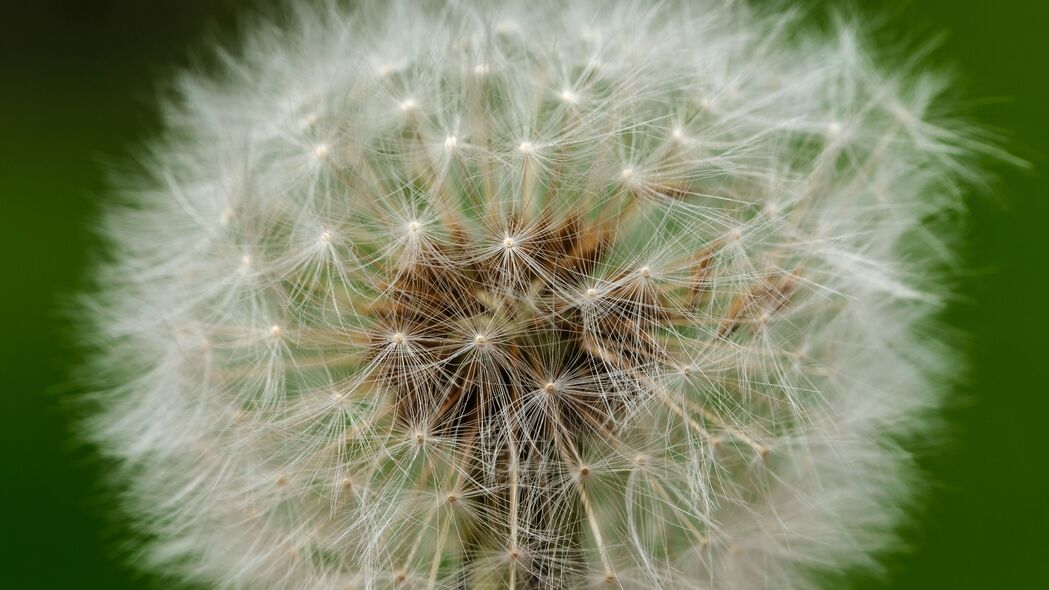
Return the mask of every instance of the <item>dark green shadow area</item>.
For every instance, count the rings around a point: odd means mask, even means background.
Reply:
[[[208,32],[221,37],[234,28],[234,14],[254,3],[229,0],[158,2],[39,0],[0,8],[0,282],[2,392],[0,396],[0,587],[20,590],[174,588],[174,582],[134,573],[125,563],[120,542],[129,535],[128,524],[114,516],[114,501],[102,484],[105,466],[75,442],[70,369],[79,362],[69,319],[58,311],[81,286],[95,241],[89,229],[106,191],[106,172],[134,157],[137,145],[155,131],[157,85],[189,62],[187,49],[201,49]],[[960,344],[972,361],[948,416],[947,442],[921,460],[934,484],[903,534],[909,551],[887,556],[885,577],[855,576],[846,584],[856,588],[945,588],[1004,589],[1049,588],[1049,394],[1044,375],[1049,361],[1049,180],[1049,4],[1027,0],[915,0],[902,6],[864,7],[866,13],[887,15],[881,37],[885,42],[914,41],[935,30],[949,34],[931,62],[956,67],[964,80],[963,97],[986,100],[972,104],[973,120],[1008,131],[1010,149],[1034,165],[1029,171],[999,165],[996,195],[970,197],[972,216],[963,249],[968,269],[962,281],[961,300],[947,311],[946,322],[970,336]]]

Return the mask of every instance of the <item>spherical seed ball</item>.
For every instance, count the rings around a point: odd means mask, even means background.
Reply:
[[[112,260],[99,268],[91,339],[104,382],[90,436],[123,466],[127,503],[149,536],[142,552],[153,567],[216,587],[322,589],[369,588],[807,588],[814,570],[864,565],[888,542],[909,489],[907,435],[923,430],[948,359],[927,328],[938,299],[933,253],[941,250],[922,221],[954,206],[952,185],[970,141],[953,121],[931,116],[942,82],[931,75],[877,68],[851,24],[840,24],[832,36],[807,32],[793,17],[757,12],[735,2],[553,2],[434,5],[400,1],[295,11],[293,23],[258,28],[220,74],[184,76],[166,114],[167,130],[148,153],[144,178],[105,219]]]

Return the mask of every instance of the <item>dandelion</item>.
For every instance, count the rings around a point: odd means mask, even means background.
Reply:
[[[877,68],[851,24],[839,23],[833,37],[804,32],[794,16],[762,13],[735,2],[583,2],[456,4],[441,8],[404,1],[297,10],[293,23],[252,33],[234,65],[214,76],[186,75],[166,120],[170,131],[149,151],[144,178],[106,218],[112,260],[99,268],[91,338],[104,382],[90,434],[123,467],[127,504],[149,536],[143,553],[154,567],[221,588],[803,588],[817,586],[813,571],[872,565],[872,553],[888,547],[909,488],[907,436],[922,431],[950,359],[928,329],[939,300],[935,253],[944,251],[923,221],[955,208],[955,183],[974,174],[964,159],[977,145],[958,122],[935,115],[942,82],[930,74]]]

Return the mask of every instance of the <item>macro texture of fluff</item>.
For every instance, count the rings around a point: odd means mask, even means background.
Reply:
[[[953,181],[967,175],[965,127],[935,113],[943,81],[913,67],[881,68],[847,22],[819,35],[801,30],[797,18],[718,2],[546,2],[431,5],[406,1],[297,10],[283,26],[257,26],[237,55],[223,54],[220,74],[184,76],[166,113],[167,132],[142,158],[145,171],[105,220],[111,256],[98,272],[92,339],[101,386],[90,436],[121,465],[127,501],[147,537],[145,559],[165,572],[218,587],[347,590],[354,588],[805,588],[816,584],[811,572],[873,565],[871,553],[887,547],[910,487],[906,441],[924,429],[948,360],[928,327],[939,298],[933,272],[946,252],[928,224],[956,205]]]

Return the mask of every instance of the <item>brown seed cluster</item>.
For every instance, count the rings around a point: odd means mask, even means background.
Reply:
[[[573,214],[556,221],[546,213],[533,222],[512,221],[491,255],[478,257],[475,253],[483,249],[465,232],[453,227],[450,241],[425,251],[407,267],[394,270],[383,299],[372,308],[383,327],[372,335],[377,358],[382,358],[377,378],[395,392],[399,418],[407,423],[468,442],[482,430],[505,428],[504,418],[522,398],[542,392],[559,408],[564,432],[575,433],[599,428],[611,421],[617,393],[637,388],[620,386],[609,373],[613,368],[595,355],[597,350],[609,351],[633,364],[666,359],[654,336],[659,317],[656,301],[630,300],[625,293],[599,294],[590,277],[607,252],[614,234]],[[566,374],[587,385],[582,392],[557,385]],[[587,309],[606,299],[598,318],[588,318]]]
[[[532,222],[511,220],[500,243],[504,251],[477,257],[484,248],[459,227],[449,228],[450,241],[427,248],[409,265],[390,269],[383,296],[371,309],[381,327],[370,335],[379,367],[376,379],[394,392],[401,421],[460,439],[468,439],[506,413],[507,405],[536,392],[555,395],[565,421],[581,427],[571,432],[600,430],[614,418],[617,393],[644,391],[645,385],[630,377],[649,367],[691,369],[677,365],[668,337],[677,323],[694,322],[706,300],[715,258],[726,240],[716,240],[691,256],[688,285],[658,282],[649,266],[617,270],[605,287],[594,282],[594,269],[603,262],[615,239],[614,225],[589,222],[576,213],[555,221],[549,212]],[[719,340],[730,338],[739,328],[764,320],[787,305],[798,276],[790,274],[759,282],[724,305],[720,318],[709,318]],[[557,379],[567,373],[583,379],[589,391],[559,392]],[[513,237],[525,232],[527,239]]]

